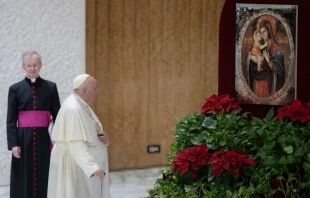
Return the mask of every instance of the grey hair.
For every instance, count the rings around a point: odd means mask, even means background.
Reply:
[[[26,56],[30,56],[33,57],[31,56],[36,55],[41,63],[41,55],[35,51],[29,51],[25,52],[22,56],[22,62],[23,64]]]

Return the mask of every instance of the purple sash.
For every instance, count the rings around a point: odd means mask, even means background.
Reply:
[[[48,127],[50,123],[51,117],[51,115],[49,111],[22,111],[18,112],[18,127]]]

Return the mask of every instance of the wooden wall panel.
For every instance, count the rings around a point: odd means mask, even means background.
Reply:
[[[203,89],[200,89],[201,77],[201,70],[202,66],[201,62],[202,56],[201,51],[202,41],[201,43],[202,37],[202,0],[191,0],[190,3],[190,72],[189,93],[190,97],[189,99],[190,105],[190,109],[196,112],[201,112],[202,100],[205,97],[203,93]]]
[[[190,81],[190,0],[177,0],[176,10],[177,14],[176,25],[176,66],[175,75],[176,82],[175,91],[174,96],[175,94],[175,103],[177,106],[175,114],[176,117],[180,118],[189,113],[190,111],[190,97],[189,93]]]
[[[95,12],[97,21],[96,26],[96,44],[95,49],[96,49],[95,53],[96,57],[96,72],[93,74],[99,83],[97,101],[101,101],[96,103],[96,112],[102,123],[104,130],[108,130],[110,128],[110,124],[109,119],[111,110],[109,104],[109,100],[111,92],[109,89],[109,70],[108,47],[108,16],[109,18],[108,11],[108,0],[100,0],[102,1],[97,1],[96,10]]]
[[[130,138],[133,142],[133,144],[137,144],[139,149],[135,151],[140,156],[136,159],[136,165],[132,167],[145,167],[148,163],[146,159],[148,154],[146,152],[146,148],[147,144],[140,143],[143,142],[148,142],[148,86],[148,82],[149,72],[148,74],[149,53],[148,49],[149,43],[149,1],[141,0],[136,0],[136,56],[136,74],[137,92],[137,96],[136,100],[137,104],[136,127],[136,135],[134,138]]]
[[[172,129],[176,122],[175,115],[176,105],[174,92],[177,85],[175,76],[176,66],[176,18],[176,8],[177,0],[167,0],[163,2],[163,11],[162,34],[162,65],[159,69],[159,74],[160,78],[158,79],[159,87],[159,118],[160,119],[158,124],[161,138],[162,153],[169,153],[170,149],[170,144],[175,141],[172,136],[174,132]],[[162,157],[161,163],[163,164],[166,163],[165,158]]]
[[[148,140],[149,144],[161,144],[162,136],[159,136],[159,105],[160,107],[159,100],[160,97],[159,92],[160,88],[158,82],[159,77],[160,79],[159,72],[161,66],[162,68],[162,1],[157,0],[155,1],[149,1],[149,37],[148,52],[149,56],[148,61],[148,70],[149,74],[148,79],[148,121],[147,119],[148,127],[147,133],[148,135]],[[154,161],[158,161],[162,156],[156,154],[151,155],[147,155],[146,161],[147,165],[151,165]]]
[[[133,140],[136,136],[136,128],[137,124],[136,121],[137,111],[136,111],[138,104],[136,103],[137,93],[136,68],[136,56],[135,58],[136,50],[135,42],[136,30],[135,15],[136,9],[135,4],[135,0],[125,0],[124,3],[124,51],[123,62],[124,60],[123,69],[123,98],[123,132],[122,136],[125,136],[124,141],[122,146],[124,149],[126,160],[122,165],[122,167],[136,167],[136,162],[139,157],[138,148],[138,144],[135,144]]]
[[[111,146],[109,149],[109,164],[116,169],[124,168],[124,164],[126,164],[127,158],[125,151],[127,149],[124,145],[124,142],[127,137],[124,133],[125,129],[124,128],[124,83],[125,85],[124,76],[124,55],[123,51],[124,47],[124,0],[110,0],[109,3],[109,22],[108,48],[109,70],[109,90],[110,96],[109,105],[111,109],[109,112],[110,114],[109,118],[110,125],[108,131],[111,141]]]
[[[208,79],[214,79],[214,76],[218,77],[218,69],[217,65],[218,61],[218,30],[219,24],[218,20],[213,16],[217,16],[217,5],[216,7],[217,2],[213,1],[207,1],[205,7],[206,5],[205,13],[203,13],[207,16],[206,19],[206,27],[205,31],[206,37],[206,51],[205,56],[206,54],[205,67],[206,69],[204,78],[205,80],[205,86],[209,88],[205,90],[205,96],[207,97],[217,92],[218,85],[218,81],[213,82]]]
[[[86,49],[86,72],[91,75],[95,76],[96,60],[96,30],[97,32],[96,23],[96,17],[97,19],[96,12],[96,4],[95,0],[91,0],[93,1],[86,1]]]
[[[99,83],[99,92],[95,110],[110,138],[109,155],[110,169],[115,170],[120,169],[145,167],[166,164],[165,156],[170,151],[170,144],[174,142],[172,127],[177,123],[175,116],[180,118],[194,112],[200,112],[205,97],[217,92],[218,34],[219,19],[224,0],[87,0],[86,50],[87,72],[95,76]],[[161,153],[151,154],[146,153],[147,145],[161,144]]]

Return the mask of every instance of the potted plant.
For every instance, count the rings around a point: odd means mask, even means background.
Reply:
[[[168,163],[160,173],[164,175],[163,179],[158,179],[154,185],[154,189],[148,191],[151,197],[235,197],[309,197],[310,181],[310,144],[309,103],[303,104],[297,100],[292,104],[279,109],[276,116],[272,108],[264,119],[251,116],[248,112],[242,113],[239,105],[227,95],[213,95],[208,98],[202,108],[202,112],[186,116],[179,120],[174,129],[176,142],[171,145],[171,151],[167,156]]]

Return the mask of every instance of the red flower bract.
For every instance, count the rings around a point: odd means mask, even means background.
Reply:
[[[206,99],[206,103],[203,105],[202,110],[202,114],[205,114],[210,111],[216,113],[214,114],[219,114],[222,110],[226,113],[227,113],[233,110],[241,110],[241,108],[238,104],[233,101],[235,100],[231,98],[230,99],[228,94],[226,94],[218,96],[214,94],[211,97],[207,98]]]
[[[196,172],[195,170],[197,166],[202,166],[207,164],[208,158],[208,150],[207,145],[203,144],[201,145],[197,145],[194,147],[186,149],[180,152],[177,156],[172,163],[172,168],[173,168],[180,173],[182,174],[186,173],[190,167],[192,171],[191,173],[194,178],[198,178],[196,176]]]
[[[277,118],[279,119],[290,118],[292,122],[294,122],[298,120],[302,123],[306,122],[310,119],[309,114],[310,104],[309,102],[304,106],[297,98],[292,104],[278,109],[278,111]]]
[[[246,154],[236,152],[235,150],[230,150],[232,151],[220,151],[213,154],[213,155],[209,160],[208,164],[210,164],[214,163],[211,172],[212,173],[218,176],[220,176],[223,171],[225,171],[229,174],[237,174],[243,164],[250,164],[255,165],[255,163],[252,159],[246,158]]]
[[[176,158],[172,163],[172,168],[176,169],[176,170],[182,174],[186,173],[188,170],[189,164],[188,157],[189,159],[189,154],[188,150],[183,150],[185,151],[181,151]]]

